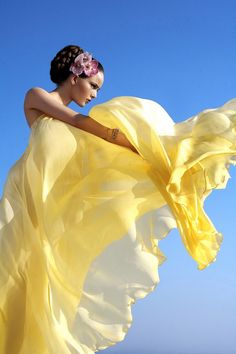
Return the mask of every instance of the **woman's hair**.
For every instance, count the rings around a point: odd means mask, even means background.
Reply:
[[[69,45],[67,46],[66,46],[58,52],[51,62],[50,73],[50,77],[52,81],[53,82],[58,85],[62,83],[68,78],[71,73],[69,69],[75,58],[80,54],[84,52],[84,51],[81,47],[74,45]],[[100,62],[98,62],[98,70],[102,72],[104,72],[104,68]],[[81,78],[87,78],[88,76],[83,72],[78,76]],[[93,59],[97,60],[98,59],[92,58]]]

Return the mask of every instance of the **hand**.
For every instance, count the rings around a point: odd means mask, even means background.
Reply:
[[[135,148],[126,137],[125,134],[120,131],[116,134],[115,139],[113,137],[113,129],[108,128],[107,134],[107,138],[106,140],[112,143],[114,143],[118,145],[130,148],[133,151],[137,153],[139,152],[135,149]]]
[[[135,149],[135,148],[126,137],[124,133],[120,132],[119,132],[117,136],[117,140],[118,140],[117,142],[118,144],[129,148],[133,151],[137,153],[139,152]]]

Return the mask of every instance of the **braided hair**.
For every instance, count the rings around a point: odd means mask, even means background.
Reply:
[[[71,73],[69,69],[75,58],[80,54],[84,52],[84,51],[81,47],[74,45],[69,45],[67,46],[66,46],[58,52],[51,62],[50,73],[50,77],[52,81],[53,82],[58,85],[62,84],[69,76]],[[103,66],[99,61],[98,63],[98,70],[102,72],[104,72]],[[88,76],[83,72],[78,76],[81,78],[87,78]]]

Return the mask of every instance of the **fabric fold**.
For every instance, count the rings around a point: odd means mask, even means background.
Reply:
[[[230,105],[203,111],[197,115],[180,123],[174,124],[163,108],[153,101],[124,96],[112,99],[107,103],[96,106],[90,111],[90,116],[101,123],[107,124],[111,127],[117,126],[121,129],[145,160],[149,162],[152,167],[151,175],[164,199],[175,216],[183,242],[188,252],[197,263],[199,269],[203,269],[216,259],[222,240],[222,234],[217,232],[203,208],[204,199],[215,188],[225,188],[229,175],[228,169],[230,164],[235,164],[236,148],[236,103],[232,99]],[[131,132],[130,125],[133,129]]]
[[[148,295],[159,284],[158,267],[167,259],[159,247],[159,242],[174,228],[178,227],[184,245],[191,256],[197,263],[199,269],[203,269],[215,260],[223,238],[204,211],[204,201],[214,188],[226,188],[229,177],[229,166],[236,162],[236,105],[234,100],[219,108],[201,112],[195,116],[176,124],[159,104],[153,101],[136,97],[123,96],[114,98],[92,108],[89,114],[93,119],[110,128],[120,128],[137,150],[139,155],[127,148],[116,145],[46,115],[40,116],[32,126],[29,143],[24,153],[9,171],[0,203],[0,354],[90,354],[113,345],[124,338],[132,322],[131,308],[135,301]]]

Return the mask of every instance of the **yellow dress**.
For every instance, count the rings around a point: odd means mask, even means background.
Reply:
[[[157,244],[173,228],[178,227],[184,245],[188,252],[197,263],[199,269],[203,269],[215,260],[223,237],[216,229],[203,210],[204,200],[214,188],[225,188],[229,177],[229,163],[236,164],[236,100],[232,100],[221,107],[204,111],[195,116],[176,124],[159,104],[150,100],[127,96],[114,98],[91,109],[89,115],[97,121],[111,128],[119,127],[139,152],[135,153],[127,148],[116,145],[46,115],[40,116],[33,124],[28,145],[24,153],[9,171],[0,205],[0,354],[91,354],[123,340],[132,322],[131,306],[136,300],[144,297],[155,288],[159,281],[158,268],[166,258]]]

